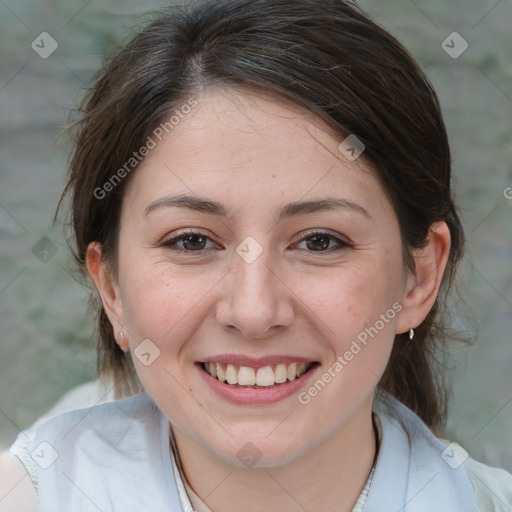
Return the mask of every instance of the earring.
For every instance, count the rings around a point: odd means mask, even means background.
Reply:
[[[412,340],[414,336],[414,330],[412,327],[409,332],[409,341],[413,341]]]
[[[122,330],[120,330],[120,336],[121,340],[120,347],[124,352],[126,352],[128,348],[128,343],[124,341],[124,334]]]

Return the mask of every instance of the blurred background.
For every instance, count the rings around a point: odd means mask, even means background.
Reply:
[[[9,447],[20,430],[29,426],[67,391],[96,377],[94,321],[87,311],[87,290],[72,277],[71,257],[60,226],[52,228],[53,215],[63,186],[70,146],[66,137],[58,137],[105,54],[127,39],[147,18],[146,13],[165,6],[166,2],[125,0],[0,0],[0,449]],[[476,337],[471,347],[456,346],[451,363],[454,384],[445,436],[460,443],[475,459],[512,470],[512,129],[512,0],[463,0],[444,2],[421,0],[363,0],[358,3],[409,49],[428,73],[439,94],[453,151],[454,188],[468,238],[467,253],[460,278],[460,289],[474,316],[456,316],[453,328],[463,336]]]

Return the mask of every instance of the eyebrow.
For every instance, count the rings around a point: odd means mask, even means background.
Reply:
[[[361,214],[370,220],[371,217],[367,210],[360,205],[344,198],[334,198],[328,197],[318,200],[288,203],[280,211],[278,217],[279,221],[290,217],[310,214],[321,211],[328,211],[338,209],[346,209]],[[163,197],[152,202],[145,208],[143,216],[147,215],[151,212],[163,207],[177,207],[184,208],[203,213],[227,218],[231,217],[228,210],[221,203],[205,198],[195,196],[181,195]]]

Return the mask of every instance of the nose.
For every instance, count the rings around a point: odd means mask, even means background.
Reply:
[[[255,339],[267,339],[293,323],[295,314],[294,307],[294,294],[284,280],[284,276],[280,275],[278,265],[266,258],[266,250],[256,260],[249,263],[237,254],[233,255],[233,265],[225,281],[222,299],[217,305],[216,316],[218,324],[229,331],[237,331],[246,338]]]

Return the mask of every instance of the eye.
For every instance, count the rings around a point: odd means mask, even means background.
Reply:
[[[310,232],[304,235],[300,238],[299,243],[306,242],[306,247],[310,250],[307,252],[314,252],[331,253],[343,249],[352,247],[352,245],[346,241],[342,240],[327,232],[319,231],[313,231],[315,232]],[[329,247],[332,241],[336,242],[338,245],[334,247]]]
[[[207,242],[212,240],[207,236],[196,230],[189,230],[163,242],[161,245],[176,252],[200,252],[204,250]],[[178,243],[183,243],[182,247],[176,247]]]
[[[181,233],[163,242],[162,246],[170,249],[175,252],[199,253],[213,247],[206,247],[209,240],[215,247],[219,247],[212,242],[211,238],[199,231],[191,229]],[[351,244],[327,232],[321,231],[315,231],[304,234],[300,239],[299,244],[305,242],[308,252],[331,253],[346,248],[352,247]],[[332,242],[336,242],[337,246],[331,247]]]

